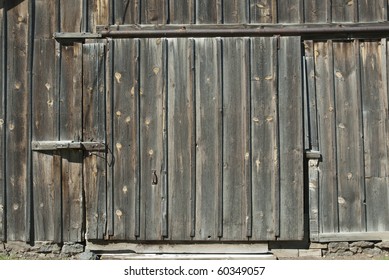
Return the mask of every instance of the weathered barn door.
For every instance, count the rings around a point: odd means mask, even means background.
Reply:
[[[107,234],[111,240],[146,241],[166,240],[177,241],[231,241],[298,240],[303,238],[303,129],[301,40],[296,37],[274,38],[196,38],[116,39],[110,40],[107,56],[108,73],[107,110],[110,119],[107,123],[107,143],[113,159],[107,171],[108,192],[107,201]]]
[[[35,42],[35,51],[33,65],[33,97],[32,164],[32,178],[33,184],[32,193],[34,209],[33,220],[35,240],[49,240],[58,242],[67,241],[83,241],[85,232],[88,238],[102,239],[106,231],[106,161],[105,128],[105,45],[101,43],[96,43],[61,45],[51,40],[40,40]],[[56,72],[60,73],[59,80],[56,80]],[[57,56],[47,55],[57,52]]]

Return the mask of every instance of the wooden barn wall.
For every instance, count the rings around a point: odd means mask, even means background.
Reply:
[[[269,39],[177,40],[115,40],[106,45],[100,42],[61,44],[53,40],[53,32],[93,32],[99,25],[122,24],[179,24],[376,22],[387,21],[388,2],[384,0],[325,1],[227,0],[122,0],[0,0],[0,240],[22,240],[83,241],[85,236],[100,239],[107,233],[117,239],[155,238],[212,240],[224,236],[230,240],[248,237],[265,240],[279,236],[284,240],[301,238],[302,224],[289,223],[286,214],[301,215],[303,202],[296,197],[296,205],[285,199],[302,191],[302,181],[294,180],[294,174],[279,171],[288,168],[288,161],[301,156],[289,152],[288,143],[278,142],[289,137],[290,131],[297,128],[287,121],[294,116],[291,107],[302,105],[289,94],[278,100],[273,96],[300,86],[291,79],[289,84],[280,83],[290,72],[289,67],[300,65],[297,44],[293,39],[282,41],[280,45]],[[310,147],[318,147],[322,154],[319,173],[318,203],[320,232],[388,231],[388,134],[387,61],[388,45],[385,39],[369,41],[322,41],[307,43],[305,71],[312,74],[306,80],[317,100],[317,140],[311,139]],[[111,155],[99,154],[85,158],[81,151],[50,151],[43,153],[31,152],[31,140],[80,140],[84,138],[105,141],[110,145]],[[179,224],[186,223],[185,237],[168,235]],[[177,197],[189,201],[189,205],[172,205],[165,201]],[[236,197],[242,203],[235,212],[223,206],[233,202]],[[140,200],[128,201],[130,197],[146,197],[154,203],[151,207]],[[229,133],[261,135],[257,137],[228,138]],[[177,213],[176,219],[165,215],[185,206],[188,211]],[[115,56],[126,55],[137,62],[116,61]],[[169,93],[181,88],[183,96],[171,99]],[[94,189],[85,193],[84,180],[93,182]],[[168,188],[189,181],[189,189]],[[186,58],[179,65],[172,59],[176,54]],[[157,88],[160,92],[155,97],[143,93]],[[131,95],[115,96],[115,92],[128,89]],[[161,215],[162,219],[147,219],[146,213]],[[119,183],[129,177],[134,178],[131,186]],[[191,137],[184,137],[168,127],[182,130]],[[126,79],[116,74],[132,68]],[[212,95],[207,97],[199,94],[201,86]],[[232,163],[233,169],[228,165],[212,166],[211,162]],[[163,112],[163,116],[153,123],[148,117],[157,118],[157,112]],[[148,182],[150,188],[139,188],[141,182]],[[166,154],[176,160],[167,165]],[[220,127],[219,122],[231,123],[230,127]],[[170,140],[178,147],[173,150],[168,144]],[[295,60],[289,58],[288,52],[296,54]],[[159,190],[164,195],[162,200],[157,199]],[[243,184],[241,191],[231,186]],[[212,185],[214,189],[201,188],[206,184]],[[278,118],[269,116],[278,110]],[[132,202],[134,208],[122,208]],[[232,84],[232,77],[242,82]],[[139,137],[125,137],[126,132]],[[202,134],[215,136],[202,139]],[[125,191],[129,196],[116,196]],[[251,149],[247,160],[246,147]],[[147,136],[154,130],[155,138]],[[180,160],[183,153],[191,155]],[[237,91],[242,92],[241,96],[233,95]],[[88,92],[98,93],[93,98]],[[192,145],[201,140],[203,145]],[[101,80],[92,79],[92,73]],[[259,90],[265,95],[255,95]],[[221,114],[221,107],[228,115]],[[125,49],[130,53],[120,54]]]
[[[317,121],[315,125],[317,133],[311,137],[311,147],[315,146],[322,153],[322,159],[318,164],[319,175],[317,184],[309,187],[311,192],[317,192],[316,196],[318,215],[318,233],[357,232],[384,232],[389,230],[389,199],[388,164],[389,160],[388,145],[388,70],[388,46],[386,38],[381,40],[360,40],[307,42],[306,60],[308,79],[312,85],[308,93],[312,101],[309,107]]]

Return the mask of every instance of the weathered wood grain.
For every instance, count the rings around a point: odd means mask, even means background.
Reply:
[[[303,179],[303,111],[302,104],[303,98],[302,93],[301,42],[299,37],[285,37],[280,39],[280,46],[278,62],[280,66],[279,71],[279,126],[280,150],[280,240],[300,240],[304,237],[303,202],[303,188],[304,184]]]
[[[82,69],[82,43],[75,43],[69,46],[61,46],[60,88],[59,121],[59,131],[60,140],[67,140],[82,141],[82,80],[83,76]],[[62,215],[63,241],[76,241],[81,242],[84,238],[84,213],[83,208],[84,204],[83,185],[83,152],[81,151],[61,151],[62,163]]]
[[[382,21],[386,21],[387,19],[387,14],[388,2],[385,0],[358,0],[358,14],[359,16],[358,21],[363,22]]]
[[[332,8],[332,21],[335,22],[353,22],[357,20],[357,15],[358,1],[354,0],[347,1],[343,0],[332,0],[331,4]]]
[[[331,2],[329,1],[315,0],[309,0],[304,2],[304,22],[309,23],[322,23],[329,22],[331,18],[330,10],[329,10],[331,6]]]
[[[196,0],[196,23],[199,24],[211,24],[222,23],[222,16],[223,0]]]
[[[140,181],[139,174],[140,159],[139,158],[139,125],[138,121],[139,117],[139,87],[138,74],[139,40],[122,39],[114,40],[113,91],[113,117],[113,156],[115,160],[113,167],[114,217],[114,239],[130,240],[135,239],[136,233],[136,203]]]
[[[322,162],[320,162],[320,166],[319,183],[320,187],[319,191],[320,203],[319,207],[320,215],[320,232],[338,232],[338,197],[337,188],[338,184],[337,173],[337,157],[336,134],[335,96],[334,79],[333,68],[334,70],[333,44],[331,40],[325,42],[315,42],[313,52],[315,63],[315,82],[317,98],[317,114],[318,122],[319,148],[322,155]]]
[[[247,83],[249,80],[249,44],[248,40],[241,38],[225,38],[223,41],[223,146],[223,240],[240,240],[247,237],[246,224],[252,217],[248,217],[246,212],[248,205],[247,188],[250,188],[251,179],[247,175],[250,167],[251,159],[249,140],[250,134],[250,121],[247,117],[250,113],[250,107],[248,106],[250,98],[250,91]]]
[[[91,32],[96,32],[96,27],[97,25],[101,25],[105,26],[109,24],[110,22],[109,0],[87,0],[88,2],[88,14],[87,12],[88,20],[88,31]]]
[[[304,1],[296,0],[283,0],[281,4],[279,1],[277,6],[278,12],[278,22],[281,23],[302,23],[304,19],[303,2]]]
[[[195,23],[195,1],[197,0],[189,0],[185,1],[179,0],[168,0],[169,2],[169,23],[174,24],[184,24]]]
[[[252,167],[252,186],[253,230],[252,240],[274,240],[277,234],[277,230],[279,222],[278,204],[279,172],[278,122],[278,113],[277,106],[278,102],[277,87],[277,38],[254,38],[251,43],[251,127],[252,133],[251,137],[252,155],[251,163]]]
[[[59,1],[47,0],[36,0],[34,5],[34,32],[35,30],[34,39],[52,39],[53,33],[58,31],[59,24],[58,10],[59,12]]]
[[[230,0],[228,1],[224,1],[223,4],[223,23],[247,23],[249,20],[249,11],[250,7],[247,0]]]
[[[60,32],[77,32],[86,31],[83,28],[83,1],[77,0],[59,0],[60,10]]]
[[[365,215],[363,202],[364,196],[362,185],[364,185],[363,176],[363,143],[361,131],[361,126],[362,122],[360,93],[358,76],[359,66],[356,57],[359,52],[357,42],[350,41],[348,42],[333,42],[334,60],[334,68],[333,72],[335,79],[335,101],[337,149],[337,161],[339,220],[339,231],[365,231]]]
[[[250,7],[250,23],[276,23],[277,21],[277,0],[251,0]]]
[[[104,44],[100,43],[89,43],[83,45],[83,141],[88,141],[105,142],[105,52]],[[103,239],[106,231],[106,153],[102,152],[93,152],[84,158],[84,178],[86,223],[86,234],[89,239]]]
[[[140,195],[142,199],[140,207],[140,239],[145,240],[160,240],[162,236],[167,234],[166,229],[167,210],[165,207],[168,199],[165,192],[167,188],[165,178],[167,170],[165,170],[166,165],[165,160],[164,136],[166,132],[166,90],[165,86],[166,48],[166,41],[162,39],[142,39],[140,47],[141,52],[140,59],[140,138],[141,186]]]
[[[5,201],[6,196],[5,187],[5,166],[6,162],[5,155],[5,114],[6,90],[5,86],[6,82],[6,64],[5,48],[7,41],[4,33],[5,29],[4,20],[5,22],[4,14],[5,16],[4,0],[0,0],[0,92],[2,92],[0,99],[0,240],[5,242],[6,236],[5,224],[6,222],[6,214],[5,207],[6,209]]]
[[[222,104],[221,47],[221,39],[205,38],[203,39],[196,39],[195,45],[196,93],[196,188],[196,229],[195,240],[217,240],[221,236],[222,222],[222,148]]]
[[[29,5],[29,1],[25,1],[7,11],[7,45],[6,49],[7,55],[7,100],[6,109],[7,113],[6,124],[6,157],[7,161],[6,176],[7,200],[7,241],[23,241],[27,239],[26,228],[26,212],[28,171],[27,165],[28,161],[28,149],[29,135],[28,133],[29,121],[27,120],[29,99],[28,80],[28,31],[29,13],[28,9]]]
[[[194,42],[185,38],[180,39],[170,39],[168,42],[168,79],[167,83],[168,113],[168,159],[169,213],[169,239],[174,240],[187,240],[194,236],[194,215],[195,199],[194,192],[196,185],[195,176],[196,172],[195,135],[196,128],[195,117],[194,74]]]
[[[123,24],[136,24],[140,23],[140,13],[141,1],[135,0],[125,0],[115,1],[116,0],[112,1],[113,5],[114,23],[118,25]]]
[[[166,24],[168,20],[168,0],[143,0],[141,7],[141,23],[144,24]]]
[[[32,93],[32,121],[33,125],[32,134],[32,140],[39,141],[57,140],[59,136],[58,133],[58,86],[56,82],[56,72],[51,70],[57,68],[55,41],[48,39],[36,39],[34,43]],[[61,207],[57,207],[61,204],[61,185],[60,180],[61,169],[59,156],[51,152],[45,153],[33,152],[33,187],[35,239],[40,241],[47,240],[61,242]]]
[[[388,134],[388,120],[387,116],[388,110],[387,81],[387,53],[386,40],[380,41],[366,41],[361,43],[360,51],[361,61],[361,82],[362,102],[363,117],[364,151],[366,194],[366,209],[367,231],[385,231],[389,229],[388,182],[389,171],[387,138]]]

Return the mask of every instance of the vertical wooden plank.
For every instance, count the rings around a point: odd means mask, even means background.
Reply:
[[[252,167],[253,209],[253,240],[274,240],[277,234],[276,228],[279,223],[279,216],[277,207],[278,203],[279,173],[278,121],[278,116],[277,105],[278,101],[277,88],[277,38],[256,38],[252,39],[251,58],[251,125],[252,135],[251,139],[252,151],[252,156],[251,163]]]
[[[58,31],[58,5],[59,1],[47,0],[36,0],[34,10],[35,13],[34,18],[34,23],[35,39],[50,39],[53,37],[53,33]]]
[[[195,0],[189,0],[185,1],[179,0],[169,0],[169,9],[170,7],[169,16],[169,23],[174,24],[190,24],[190,23],[194,24],[195,22]]]
[[[303,192],[303,111],[302,104],[303,98],[302,93],[301,42],[300,37],[285,37],[280,39],[279,62],[279,126],[280,148],[280,240],[301,240],[304,236],[304,226],[303,211],[304,207]]]
[[[195,125],[194,78],[193,52],[194,50],[193,41],[186,38],[180,39],[170,39],[168,42],[168,91],[167,95],[168,101],[168,137],[169,141],[168,150],[168,165],[169,207],[169,239],[174,240],[189,240],[193,235],[192,228],[193,207],[192,202],[195,202],[195,197],[192,196],[195,185]]]
[[[99,43],[90,43],[83,46],[83,141],[93,141],[105,143],[105,49],[103,44]],[[89,239],[103,239],[106,233],[106,153],[102,152],[93,152],[86,155],[84,159],[84,178],[86,217],[86,234]]]
[[[196,154],[196,240],[218,240],[219,235],[220,217],[222,213],[218,213],[220,208],[219,201],[222,196],[222,102],[221,51],[221,43],[219,39],[210,38],[196,39],[195,57],[196,81],[196,146],[197,144]]]
[[[315,0],[307,0],[309,1],[304,1],[304,14],[305,22],[308,23],[324,23],[329,22],[330,16],[328,13],[328,7],[331,6],[331,2],[329,1]]]
[[[141,204],[140,213],[141,217],[140,222],[141,227],[140,234],[140,239],[155,240],[160,240],[166,232],[162,232],[163,223],[162,222],[163,217],[162,208],[167,199],[164,195],[165,181],[164,181],[166,174],[164,168],[164,137],[166,114],[167,109],[165,105],[166,100],[165,77],[166,41],[161,39],[142,39],[140,47],[141,52],[140,61],[140,138],[141,186],[140,195],[142,199]]]
[[[364,135],[365,183],[366,181],[366,201],[367,231],[386,231],[389,229],[388,178],[389,173],[387,137],[388,129],[388,120],[387,116],[388,110],[386,59],[387,50],[386,47],[386,40],[380,41],[366,41],[362,43],[360,48],[361,62],[361,85],[363,109]]]
[[[250,109],[247,105],[250,95],[249,88],[247,84],[249,77],[249,55],[248,40],[241,38],[227,38],[223,40],[223,168],[223,240],[240,240],[247,237],[247,233],[245,229],[248,221],[246,214],[248,203],[246,193],[251,181],[246,175],[247,169],[250,168],[250,146],[249,142],[250,132],[250,122],[245,116],[250,113]]]
[[[33,128],[32,140],[37,141],[58,140],[58,87],[56,83],[56,59],[55,40],[36,39],[34,43],[32,94],[32,105],[33,111],[32,118]],[[61,242],[61,184],[60,180],[61,176],[60,155],[50,152],[45,153],[37,152],[33,152],[33,186],[35,239],[38,240],[48,240]]]
[[[219,24],[223,22],[222,12],[223,8],[223,0],[196,0],[196,23],[199,24]]]
[[[142,1],[141,10],[141,23],[144,24],[164,24],[168,23],[168,0],[144,0]]]
[[[351,0],[347,1],[343,0],[332,0],[332,21],[335,22],[353,22],[358,20],[358,16],[356,12],[358,4],[358,0]]]
[[[84,30],[82,30],[83,8],[83,1],[79,0],[59,0],[60,10],[60,31],[63,32],[80,32]]]
[[[5,88],[6,74],[6,61],[5,50],[6,40],[4,32],[5,24],[5,0],[0,0],[0,90],[1,94],[0,99],[0,241],[5,241],[6,237],[6,232],[5,227],[6,222],[5,199],[5,106],[6,92]]]
[[[249,6],[247,1],[243,0],[231,0],[227,1],[223,1],[223,22],[226,23],[248,23],[249,19]]]
[[[94,33],[92,32],[96,32],[96,26],[99,25],[103,25],[105,26],[110,24],[109,7],[109,0],[88,0],[88,31]]]
[[[277,21],[277,0],[251,0],[250,3],[250,23],[276,23]]]
[[[359,21],[362,22],[386,21],[387,19],[385,16],[385,9],[387,9],[387,1],[385,0],[359,0],[358,3]]]
[[[278,11],[278,22],[281,23],[301,23],[304,21],[304,17],[303,6],[304,2],[299,0],[285,0],[280,3],[277,5]]]
[[[120,25],[121,24],[136,24],[140,23],[140,5],[142,1],[138,0],[120,0],[122,1],[111,0],[113,4],[114,14],[114,24]]]
[[[113,173],[114,177],[113,181],[114,203],[114,238],[128,240],[135,239],[136,234],[135,227],[136,192],[139,187],[139,168],[140,162],[139,158],[138,109],[139,96],[138,79],[138,40],[119,39],[114,41],[114,68],[113,73],[114,77],[113,86],[113,142],[114,146],[113,155],[115,159]]]
[[[319,148],[323,159],[320,163],[319,195],[320,199],[319,209],[320,221],[320,232],[329,233],[338,231],[338,209],[337,178],[337,157],[336,134],[336,123],[335,102],[334,81],[333,68],[334,68],[333,45],[331,40],[326,42],[315,42],[313,52],[315,63],[315,80],[317,99],[317,110],[319,143]]]
[[[356,54],[359,50],[357,44],[352,42],[334,42],[334,63],[336,118],[337,148],[338,162],[337,166],[338,186],[339,222],[339,230],[347,232],[349,231],[356,232],[365,230],[364,226],[365,216],[363,202],[363,192],[361,192],[361,185],[364,184],[363,177],[363,171],[361,167],[361,162],[363,163],[362,131],[360,130],[362,121],[358,77],[358,66],[355,58]]]
[[[75,43],[69,46],[61,45],[61,62],[60,73],[58,73],[60,82],[60,104],[59,108],[60,126],[60,140],[67,140],[82,141],[82,43]],[[83,208],[84,202],[82,173],[83,155],[83,151],[64,151],[61,153],[62,159],[62,205],[63,211],[62,215],[63,223],[63,241],[82,241],[84,237],[84,217]]]
[[[7,199],[7,241],[18,240],[22,241],[26,240],[26,220],[27,182],[29,178],[27,164],[28,160],[29,132],[28,134],[29,121],[27,120],[29,99],[28,80],[28,61],[27,57],[28,53],[28,32],[29,12],[28,14],[29,1],[24,1],[18,5],[7,10],[7,30],[8,40],[6,49],[7,55],[7,100],[6,149],[7,169],[6,177]]]

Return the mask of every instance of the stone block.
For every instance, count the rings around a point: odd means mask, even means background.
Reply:
[[[299,257],[313,257],[317,258],[318,257],[322,257],[322,250],[320,249],[307,249],[309,250],[304,249],[300,249],[299,252]]]
[[[297,249],[273,249],[272,248],[271,253],[278,258],[297,258],[299,255],[299,250]]]
[[[389,241],[383,241],[381,242],[376,244],[376,248],[377,247],[381,249],[389,249]]]
[[[96,260],[98,259],[97,255],[92,252],[88,251],[90,252],[85,252],[81,253],[78,257],[79,260]]]
[[[10,241],[6,243],[5,244],[5,250],[8,252],[12,251],[15,252],[19,252],[21,253],[28,252],[30,251],[32,247],[28,244],[24,242],[14,241]]]
[[[310,243],[310,245],[309,249],[328,249],[328,244],[326,243]]]
[[[79,254],[83,252],[84,252],[84,247],[82,244],[69,242],[65,242],[62,248],[62,254],[68,255],[72,255]]]
[[[372,248],[374,247],[374,243],[373,242],[365,241],[357,241],[359,242],[354,242],[350,244],[350,247],[354,247],[367,248]]]
[[[382,254],[382,250],[378,248],[366,248],[364,249],[363,250],[363,254],[374,256],[378,256],[378,255]]]
[[[335,253],[339,251],[345,251],[349,249],[349,245],[348,242],[332,242],[328,244],[328,248],[330,253]]]

